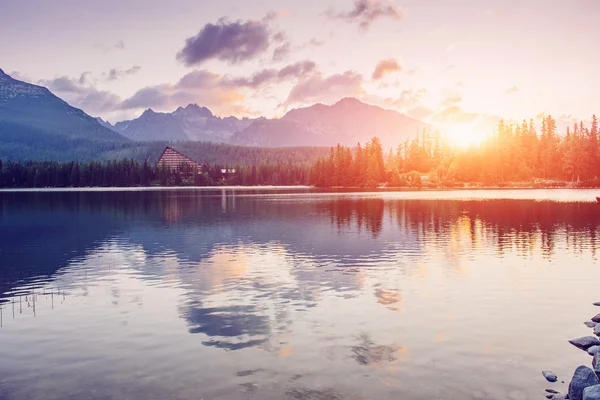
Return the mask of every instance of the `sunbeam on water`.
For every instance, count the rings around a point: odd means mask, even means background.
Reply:
[[[396,193],[299,193],[205,190],[160,190],[155,191],[55,192],[5,192],[0,194],[0,397],[10,399],[392,399],[535,399],[548,386],[539,373],[550,368],[560,377],[554,388],[563,392],[575,366],[590,363],[586,354],[573,351],[566,339],[589,334],[582,322],[595,313],[591,303],[599,300],[597,257],[600,210],[591,191],[483,191]]]

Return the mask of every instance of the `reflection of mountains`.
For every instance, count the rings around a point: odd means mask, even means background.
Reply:
[[[418,257],[425,246],[437,246],[453,252],[462,252],[475,248],[483,241],[494,244],[500,253],[513,247],[523,254],[528,254],[540,245],[545,255],[552,256],[556,241],[562,238],[571,249],[590,249],[595,253],[596,231],[600,217],[595,203],[556,203],[521,200],[455,201],[384,200],[379,198],[345,198],[319,197],[304,201],[292,197],[264,198],[258,197],[222,196],[220,190],[203,192],[181,191],[121,192],[3,193],[0,197],[0,291],[5,293],[22,280],[31,277],[52,275],[60,268],[82,257],[101,243],[111,239],[123,240],[142,247],[148,256],[173,252],[183,262],[196,263],[206,258],[215,247],[249,243],[256,244],[281,243],[298,264],[317,262],[326,268],[316,268],[309,275],[303,267],[296,278],[319,281],[325,278],[334,289],[353,287],[354,280],[342,274],[326,274],[327,267],[359,267],[367,259],[371,265],[378,260],[397,259],[398,255]],[[463,238],[451,246],[453,238]],[[149,270],[150,275],[162,272]]]

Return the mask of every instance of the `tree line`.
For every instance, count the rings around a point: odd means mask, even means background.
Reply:
[[[381,141],[375,137],[367,143],[353,148],[339,145],[330,149],[314,148],[261,149],[209,143],[180,143],[179,150],[191,150],[191,158],[215,160],[203,164],[199,171],[191,171],[186,164],[172,170],[155,165],[154,157],[146,157],[144,161],[132,158],[109,161],[64,162],[46,161],[0,161],[0,187],[7,188],[42,187],[117,187],[158,185],[162,186],[267,185],[313,185],[319,187],[377,187],[383,185],[393,187],[452,187],[466,183],[490,185],[507,185],[524,184],[564,186],[600,187],[600,150],[598,121],[594,114],[588,127],[582,122],[569,126],[563,134],[558,133],[556,122],[551,116],[544,116],[539,132],[532,120],[510,125],[501,120],[492,134],[486,136],[479,144],[466,148],[453,147],[437,130],[425,129],[388,151],[384,151]],[[235,169],[235,173],[221,173],[222,169]],[[198,154],[213,155],[199,158]]]
[[[454,147],[437,131],[426,128],[385,154],[378,138],[374,138],[363,147],[359,144],[354,150],[340,145],[330,149],[329,157],[322,157],[313,164],[310,171],[310,184],[323,187],[350,186],[358,187],[393,186],[421,186],[426,184],[435,187],[454,186],[466,183],[475,183],[489,185],[529,184],[565,186],[570,182],[573,186],[600,187],[600,150],[598,121],[594,114],[589,127],[580,122],[568,127],[562,135],[558,133],[556,123],[552,116],[544,116],[539,133],[532,120],[516,124],[507,124],[501,120],[494,131],[477,144],[467,148]]]
[[[200,171],[185,165],[172,169],[146,161],[142,162],[131,159],[120,160],[104,162],[92,161],[82,163],[78,162],[29,161],[25,162],[5,161],[0,160],[0,188],[34,188],[57,187],[125,187],[148,186],[205,186],[228,185],[308,185],[309,165],[300,163],[264,163],[248,166],[240,165],[232,167],[216,164],[203,164]],[[235,173],[222,173],[222,169],[235,169]]]

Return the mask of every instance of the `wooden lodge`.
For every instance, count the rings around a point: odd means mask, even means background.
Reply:
[[[166,167],[173,171],[179,169],[185,169],[189,171],[195,170],[198,173],[202,173],[202,165],[181,153],[169,146],[167,146],[160,157],[157,163],[157,166],[162,167]]]

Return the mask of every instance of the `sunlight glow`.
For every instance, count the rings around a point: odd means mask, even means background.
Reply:
[[[472,124],[453,124],[444,129],[445,135],[448,140],[450,144],[463,148],[479,145],[484,137],[483,133],[479,132],[474,128]]]

